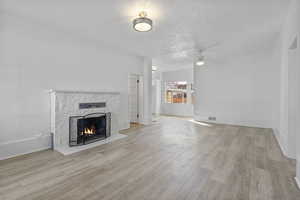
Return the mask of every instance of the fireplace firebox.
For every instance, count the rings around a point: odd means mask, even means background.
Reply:
[[[105,139],[111,135],[111,113],[94,113],[83,116],[71,116],[69,119],[69,146],[76,146],[88,144],[94,142]]]

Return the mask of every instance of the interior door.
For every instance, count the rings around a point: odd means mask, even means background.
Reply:
[[[133,123],[138,123],[139,121],[139,76],[137,75],[130,75],[129,78],[129,112],[130,122]]]

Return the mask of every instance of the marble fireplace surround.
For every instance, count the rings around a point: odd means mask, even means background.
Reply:
[[[65,155],[67,155],[81,151],[90,148],[103,144],[109,143],[127,136],[119,133],[119,120],[118,115],[120,104],[120,93],[116,92],[73,91],[54,90],[50,90],[51,106],[51,131],[53,135],[53,149]],[[111,112],[111,136],[104,140],[99,141],[89,144],[81,146],[69,147],[69,116],[81,116],[96,112],[104,113]],[[79,103],[92,103],[95,102],[106,102],[106,107],[102,108],[83,109],[79,109]]]

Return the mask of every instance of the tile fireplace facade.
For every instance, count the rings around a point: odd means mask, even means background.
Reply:
[[[113,92],[93,92],[69,91],[51,90],[50,94],[51,100],[51,131],[53,134],[53,148],[58,151],[66,155],[67,154],[91,147],[92,147],[98,144],[90,144],[87,142],[84,148],[76,147],[77,145],[70,145],[72,131],[78,131],[78,125],[74,130],[70,130],[71,126],[70,119],[75,116],[80,117],[75,121],[85,118],[90,118],[84,123],[91,123],[91,126],[83,129],[85,137],[78,137],[83,141],[78,141],[86,143],[85,139],[92,138],[93,131],[98,132],[98,134],[94,134],[93,137],[99,136],[96,141],[100,144],[109,142],[115,139],[123,138],[123,135],[119,134],[119,122],[118,115],[120,104],[120,94]],[[95,117],[98,117],[99,128],[98,126],[92,124],[93,122],[97,122]],[[105,117],[105,120],[109,117],[109,121],[102,121],[101,123],[101,117]],[[102,130],[107,124],[109,125],[108,130]],[[77,121],[82,123],[83,121]],[[105,135],[108,133],[109,131],[109,135]]]

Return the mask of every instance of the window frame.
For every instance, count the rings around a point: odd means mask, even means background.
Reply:
[[[192,84],[187,81],[165,81],[164,84],[164,103],[169,104],[191,104],[192,102],[192,101],[188,99],[192,92],[191,90]],[[181,85],[185,85],[185,87],[183,86],[183,88],[180,88]],[[176,86],[175,88],[173,87]]]

